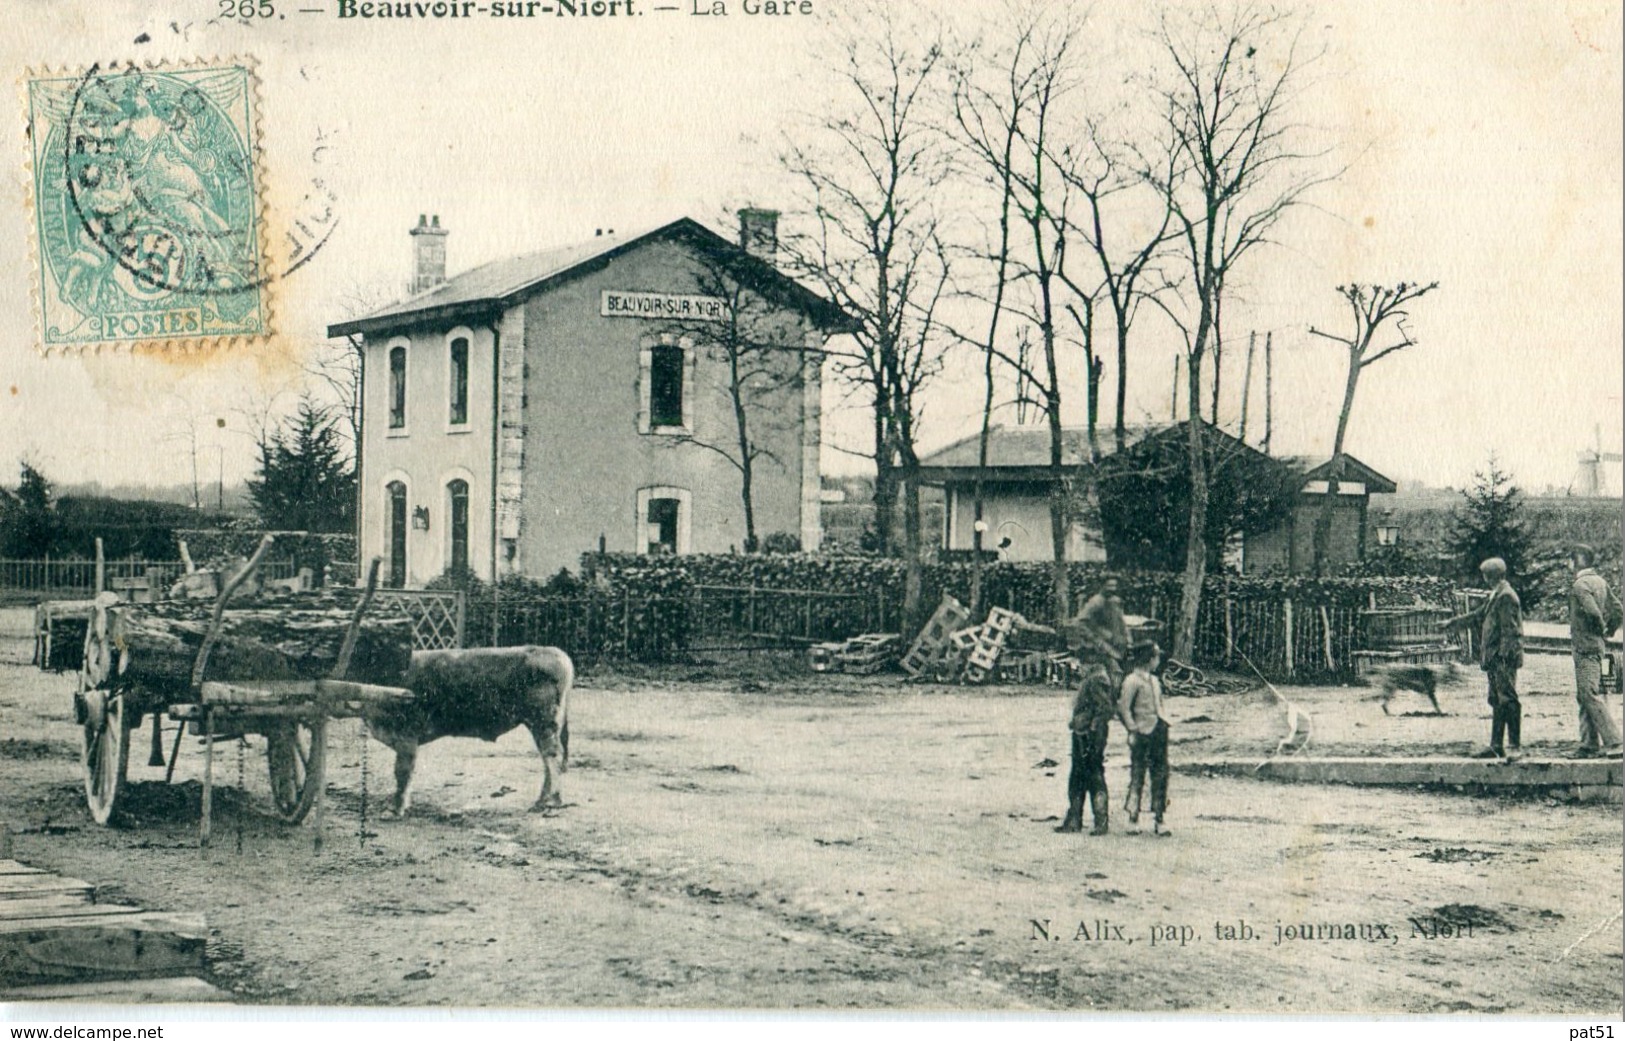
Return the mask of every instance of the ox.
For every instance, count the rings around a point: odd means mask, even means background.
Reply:
[[[409,809],[411,782],[419,746],[445,736],[475,737],[492,742],[521,724],[528,728],[543,760],[542,786],[534,810],[562,805],[554,774],[566,769],[568,750],[567,702],[574,677],[573,663],[564,652],[549,646],[514,647],[414,652],[401,685],[415,693],[411,703],[380,706],[366,711],[365,718],[374,735],[395,752],[396,793],[390,810],[398,817]]]

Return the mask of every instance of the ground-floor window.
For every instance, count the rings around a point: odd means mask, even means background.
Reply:
[[[677,550],[677,531],[681,502],[672,498],[658,498],[649,500],[647,515],[648,528],[646,552],[653,554],[675,554]]]
[[[395,588],[405,587],[407,576],[407,490],[404,482],[394,481],[386,485],[387,506],[385,539],[388,550],[389,569],[386,578],[386,585]]]
[[[638,527],[636,542],[637,552],[651,555],[689,553],[690,511],[690,492],[685,489],[670,487],[650,487],[639,490],[637,508]]]
[[[461,479],[456,479],[448,483],[450,544],[449,571],[456,576],[466,575],[469,568],[469,484]]]

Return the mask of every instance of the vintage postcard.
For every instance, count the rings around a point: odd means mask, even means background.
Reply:
[[[1446,1018],[1444,1030],[1536,1016],[1598,1038],[1622,1012],[1621,514],[1625,482],[1621,10],[1611,2],[1052,0],[21,0],[7,7],[0,56],[15,85],[0,147],[0,576],[0,1019],[63,1024],[92,1006],[147,1023],[311,1014],[328,1029],[392,1009],[1163,1015]]]

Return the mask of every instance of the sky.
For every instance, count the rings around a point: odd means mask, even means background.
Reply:
[[[276,338],[267,344],[206,352],[41,357],[36,349],[24,119],[0,125],[0,193],[0,309],[0,479],[25,457],[60,482],[187,482],[196,454],[202,481],[241,479],[250,470],[255,425],[296,393],[305,357],[357,299],[403,286],[411,263],[407,230],[422,212],[441,216],[452,273],[506,256],[690,215],[727,233],[726,215],[743,205],[782,206],[791,192],[775,162],[785,133],[827,108],[829,81],[817,41],[848,13],[842,0],[815,0],[813,17],[694,17],[684,10],[636,17],[394,22],[336,18],[338,0],[276,0],[276,17],[248,22],[216,20],[221,0],[172,0],[156,12],[140,0],[23,0],[10,6],[0,56],[16,82],[33,70],[80,70],[93,60],[252,56],[260,75],[261,167],[273,241],[319,176],[336,197],[337,228],[317,256],[274,284]],[[1330,448],[1345,364],[1339,349],[1307,332],[1346,320],[1334,287],[1345,281],[1437,280],[1441,287],[1416,306],[1408,327],[1418,344],[1366,370],[1347,449],[1392,478],[1461,487],[1492,455],[1528,489],[1570,486],[1581,450],[1622,448],[1622,197],[1622,70],[1618,5],[1584,0],[1477,4],[1447,0],[1377,0],[1302,7],[1314,38],[1325,45],[1304,104],[1346,170],[1283,228],[1280,244],[1253,257],[1225,314],[1232,362],[1221,420],[1234,422],[1245,334],[1270,332],[1275,349],[1275,450],[1321,456]],[[926,450],[972,433],[981,396],[970,359],[957,359],[929,397],[920,436]],[[1165,419],[1176,337],[1150,320],[1135,335],[1130,418]],[[831,385],[826,470],[852,471],[866,426]],[[1104,52],[1133,29],[1104,4],[1090,15]]]

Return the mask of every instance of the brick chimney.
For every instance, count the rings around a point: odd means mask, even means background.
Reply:
[[[413,242],[414,266],[410,292],[414,294],[424,291],[446,281],[446,230],[441,227],[438,215],[434,215],[432,219],[420,214],[418,225],[410,230]]]
[[[738,211],[739,229],[739,246],[747,252],[770,263],[775,261],[778,249],[777,228],[779,211],[759,208],[745,208]]]

